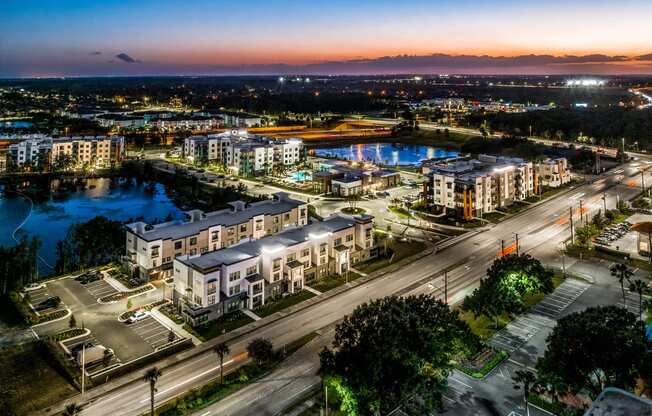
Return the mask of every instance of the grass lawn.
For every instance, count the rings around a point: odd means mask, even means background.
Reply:
[[[488,339],[492,336],[499,330],[506,326],[512,319],[506,314],[502,314],[498,319],[498,329],[495,325],[495,321],[490,319],[483,315],[476,318],[472,312],[466,312],[459,309],[460,314],[460,318],[468,324],[474,333],[484,339]],[[545,294],[527,295],[524,300],[525,309],[528,309],[535,305],[545,297]],[[553,283],[555,289],[563,282],[563,278],[556,274],[553,278]]]
[[[33,342],[0,350],[0,376],[1,396],[11,407],[17,415],[28,415],[77,393],[76,389],[62,376],[58,369],[51,364],[47,356],[42,352],[41,348],[47,348],[39,343]]]
[[[184,329],[191,333],[201,340],[205,341],[221,335],[241,327],[254,321],[254,320],[240,311],[236,311],[227,314],[214,321],[209,322],[207,325],[195,328],[191,328],[188,324],[184,325]]]
[[[306,300],[316,296],[315,294],[306,290],[301,291],[301,292],[278,299],[273,301],[271,300],[263,306],[259,308],[254,311],[255,314],[261,317],[265,317]]]
[[[367,274],[375,271],[425,250],[427,246],[425,243],[417,241],[407,242],[398,241],[394,237],[388,245],[388,249],[391,249],[394,253],[393,258],[389,257],[381,257],[362,263],[354,265],[354,268],[359,271]],[[384,242],[379,241],[377,246],[384,247]]]
[[[388,206],[389,210],[400,218],[407,219],[409,218],[412,219],[415,217],[409,213],[409,211],[404,208],[393,205]]]
[[[498,212],[490,212],[492,213],[487,213],[483,215],[483,219],[496,223],[505,217],[505,214]]]
[[[347,277],[334,275],[335,276],[328,276],[324,278],[317,280],[313,283],[307,285],[312,288],[323,293],[327,291],[342,285],[347,282]],[[348,279],[349,282],[353,281],[363,276],[354,272],[349,272]]]

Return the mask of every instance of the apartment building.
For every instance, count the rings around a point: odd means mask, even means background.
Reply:
[[[52,164],[62,157],[69,156],[74,163],[87,163],[98,167],[107,166],[113,163],[119,163],[124,157],[125,151],[124,138],[120,136],[107,137],[103,136],[66,137],[54,138],[46,136],[27,137],[20,141],[9,146],[8,156],[15,165],[20,166],[27,164],[36,166],[40,163]]]
[[[64,137],[52,139],[52,151],[50,159],[53,163],[59,158],[67,156],[71,157],[74,162],[89,164],[96,166],[108,166],[114,163],[119,163],[124,157],[125,149],[124,138],[120,136],[107,137],[105,136],[86,136],[82,137]]]
[[[49,157],[52,147],[52,140],[45,137],[36,136],[28,138],[17,143],[12,144],[8,146],[7,160],[8,164],[19,166],[29,165],[34,166],[38,166],[44,163],[49,163]]]
[[[187,321],[195,326],[217,318],[225,313],[243,308],[252,309],[262,306],[269,300],[283,295],[296,293],[304,289],[306,283],[334,274],[342,275],[354,264],[367,260],[377,255],[374,243],[372,216],[353,217],[335,214],[319,222],[312,223],[303,227],[290,229],[278,234],[243,243],[202,255],[186,255],[177,257],[174,262],[174,301]]]
[[[172,273],[172,265],[175,257],[183,255],[199,255],[225,248],[244,241],[256,240],[268,235],[275,234],[292,227],[299,227],[308,224],[308,208],[306,203],[289,198],[286,192],[276,193],[273,199],[257,202],[247,205],[241,201],[230,203],[231,208],[207,213],[198,210],[188,211],[188,219],[167,222],[154,225],[141,222],[126,225],[126,264],[142,277],[169,277]]]
[[[536,167],[536,174],[539,179],[538,183],[540,186],[553,187],[557,187],[566,184],[571,180],[571,176],[567,160],[564,158],[557,158],[555,159],[548,159],[537,164]]]
[[[183,150],[185,158],[190,161],[200,163],[213,162],[223,164],[237,174],[249,174],[253,175],[268,173],[277,166],[289,166],[297,163],[303,159],[303,142],[299,139],[274,139],[250,135],[243,131],[234,131],[215,135],[201,136],[193,136],[185,139]]]
[[[512,158],[487,155],[479,155],[477,159],[461,159],[430,164],[429,168],[428,179],[424,184],[424,197],[429,204],[444,211],[455,211],[461,218],[469,219],[507,207],[517,201],[522,201],[537,193],[540,186],[551,186],[555,187],[567,182],[553,181],[553,176],[544,184],[539,173],[547,166],[552,165],[545,162],[535,164],[518,158]],[[557,162],[556,166],[564,166],[567,170],[566,160]],[[565,174],[570,178],[570,173],[564,169]]]

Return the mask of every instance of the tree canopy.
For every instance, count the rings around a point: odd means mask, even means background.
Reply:
[[[546,341],[547,347],[544,355],[537,364],[540,379],[560,393],[570,392],[575,393],[586,391],[594,399],[606,386],[631,389],[648,361],[645,342],[640,333],[640,327],[635,315],[622,308],[614,306],[588,308],[581,312],[574,313],[560,319]]]
[[[67,238],[57,243],[57,252],[58,258],[56,266],[57,272],[61,273],[104,264],[117,259],[123,253],[125,240],[123,225],[120,221],[113,221],[103,216],[97,216],[84,223],[73,224],[68,231]]]
[[[460,320],[457,312],[451,311],[447,305],[427,295],[403,297],[388,297],[360,305],[337,326],[332,349],[325,348],[321,353],[321,371],[326,382],[337,390],[342,400],[342,410],[350,415],[361,414],[371,414],[380,411],[384,414],[400,405],[404,410],[414,414],[425,414],[441,408],[442,394],[447,384],[447,378],[455,359],[477,350],[480,341],[471,332],[467,324]]]
[[[472,311],[476,317],[482,315],[495,319],[503,313],[515,314],[521,312],[524,306],[524,296],[539,293],[550,293],[553,289],[552,272],[544,268],[540,261],[527,254],[516,255],[512,254],[495,259],[492,265],[487,271],[486,279],[481,280],[479,288],[475,289],[471,295],[466,297],[462,306],[464,310]]]

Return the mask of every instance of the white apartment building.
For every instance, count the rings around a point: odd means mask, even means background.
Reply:
[[[120,136],[109,137],[103,136],[87,136],[83,137],[65,137],[57,138],[52,140],[52,146],[51,161],[55,162],[59,157],[70,156],[74,162],[91,164],[95,166],[107,166],[113,163],[120,162],[124,156],[124,138]]]
[[[539,179],[539,183],[541,186],[556,187],[566,184],[571,180],[571,176],[567,160],[564,158],[558,158],[556,159],[548,159],[536,165],[536,174]]]
[[[172,263],[175,257],[183,255],[193,255],[203,254],[234,245],[244,241],[256,240],[268,235],[279,233],[289,228],[303,226],[308,223],[308,208],[305,202],[289,198],[287,193],[276,193],[274,199],[257,202],[247,205],[241,201],[231,202],[231,208],[207,213],[197,210],[188,212],[188,220],[178,220],[152,225],[142,222],[131,223],[126,226],[126,264],[142,277],[169,277],[172,273]]]
[[[28,164],[33,166],[37,166],[41,163],[45,162],[49,162],[49,157],[52,147],[52,140],[44,137],[36,137],[32,138],[28,138],[17,143],[9,145],[7,156],[11,163],[17,166],[22,166]]]
[[[55,138],[43,136],[30,137],[9,146],[8,156],[14,164],[20,166],[27,164],[37,165],[41,162],[52,164],[62,157],[69,156],[74,163],[87,163],[98,167],[107,166],[113,163],[119,163],[124,157],[125,151],[124,138],[120,136],[107,137],[103,136],[65,137]]]
[[[303,158],[303,142],[299,139],[272,139],[248,134],[243,131],[234,131],[215,135],[201,136],[193,136],[185,139],[183,148],[184,156],[187,160],[200,163],[213,162],[223,164],[237,174],[260,174],[269,173],[274,167],[283,166],[289,166],[300,162]]]
[[[293,294],[303,290],[306,283],[333,274],[342,275],[354,264],[367,260],[376,255],[374,246],[372,216],[353,217],[335,214],[323,221],[293,229],[198,256],[188,255],[177,257],[174,262],[174,301],[188,322],[195,325],[215,319],[227,312],[244,308],[253,309],[263,305],[271,298],[275,298],[285,293]]]

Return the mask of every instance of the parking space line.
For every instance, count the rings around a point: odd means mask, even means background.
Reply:
[[[460,380],[451,375],[449,378],[449,379],[454,381],[470,389],[473,387]]]

